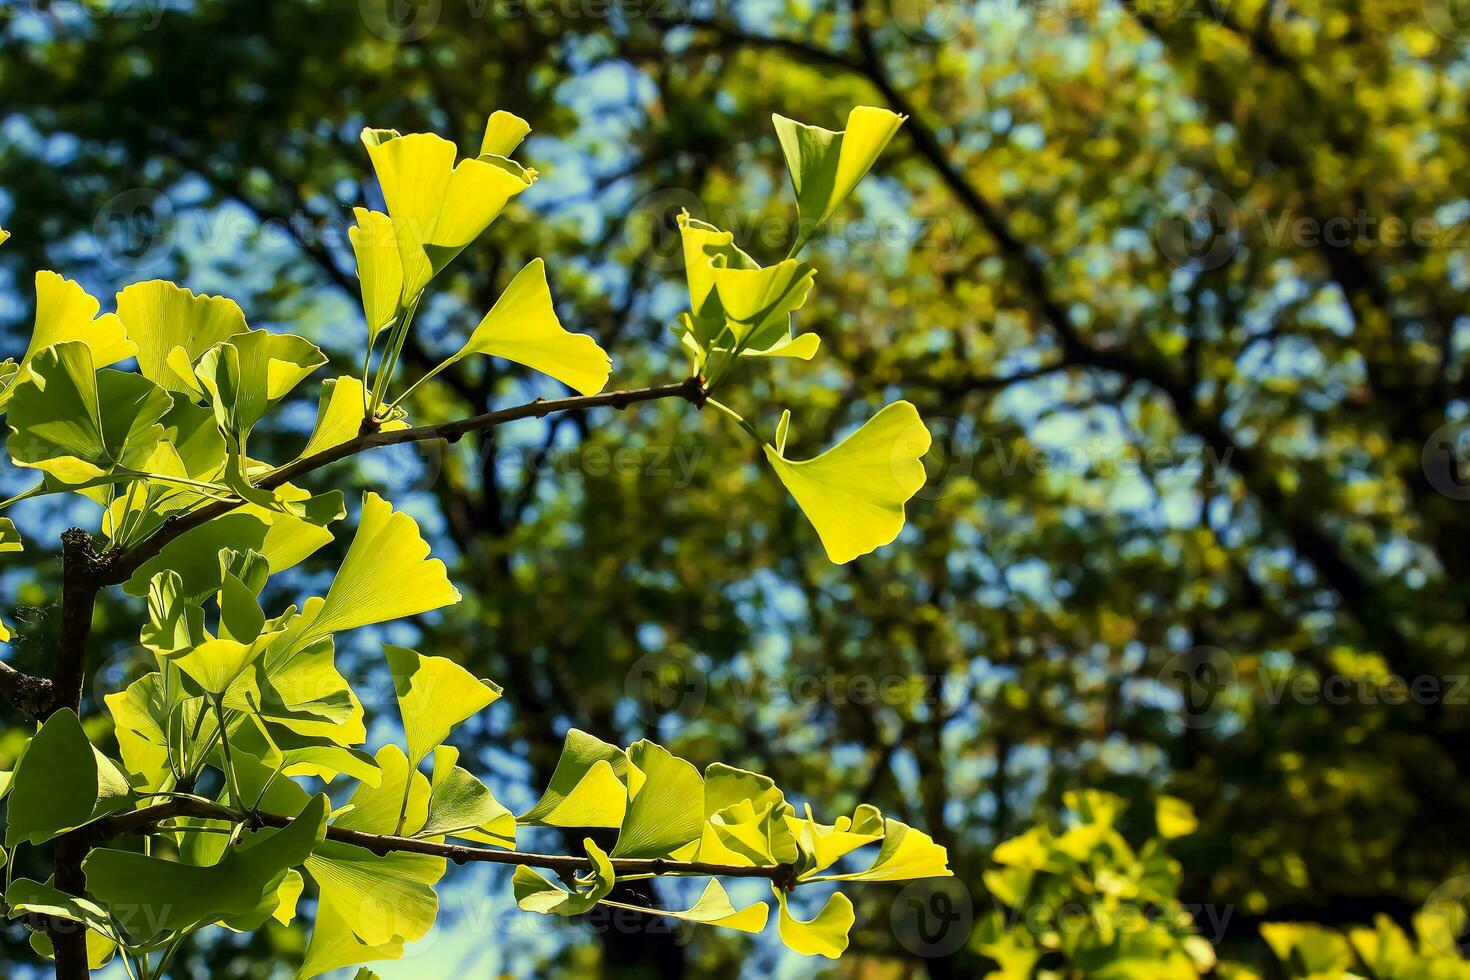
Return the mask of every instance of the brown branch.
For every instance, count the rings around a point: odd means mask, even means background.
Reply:
[[[91,535],[79,528],[72,528],[62,533],[63,573],[61,617],[56,664],[51,684],[51,699],[41,714],[45,716],[64,708],[80,713],[96,599],[101,589],[105,562],[94,550]],[[57,980],[84,980],[90,975],[85,933],[61,918],[47,918],[47,930],[54,945]],[[55,886],[71,894],[84,894],[82,863],[89,848],[83,836],[72,831],[57,838],[53,846]]]
[[[380,856],[393,852],[414,853],[445,858],[458,864],[477,863],[538,867],[564,874],[588,870],[592,864],[586,856],[545,854],[474,847],[392,835],[379,835],[328,825],[326,839],[360,847]],[[290,817],[265,813],[244,814],[230,808],[198,799],[176,798],[102,819],[86,830],[93,843],[126,834],[149,833],[162,821],[180,816],[282,827],[292,822]],[[789,864],[750,866],[672,860],[661,858],[611,858],[616,875],[700,875],[768,879],[788,889],[795,881],[795,867]]]
[[[52,703],[52,681],[46,678],[38,677],[22,672],[0,661],[0,694],[18,710],[29,717],[39,717],[44,714]]]
[[[442,440],[453,443],[469,432],[490,430],[502,424],[526,418],[540,418],[553,413],[582,411],[607,406],[621,409],[636,403],[668,398],[683,398],[698,407],[703,407],[705,392],[701,378],[692,377],[680,382],[654,387],[624,390],[552,400],[538,399],[532,402],[451,422],[391,431],[366,432],[351,440],[280,467],[259,481],[258,488],[272,489],[298,477],[330,464],[371,449],[394,445]],[[116,553],[106,562],[104,584],[121,584],[165,546],[185,533],[242,506],[237,500],[213,503],[166,521],[153,535],[132,548]]]

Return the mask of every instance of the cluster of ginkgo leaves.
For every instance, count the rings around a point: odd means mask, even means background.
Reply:
[[[780,938],[797,953],[837,957],[846,947],[854,906],[832,883],[949,875],[945,852],[926,835],[866,805],[824,824],[762,775],[714,763],[702,771],[649,740],[622,749],[574,729],[542,799],[521,815],[506,809],[445,739],[503,692],[449,659],[386,645],[405,741],[368,754],[364,706],[334,661],[337,636],[449,606],[461,598],[411,518],[374,493],[365,494],[349,548],[326,594],[268,611],[267,579],[302,563],[334,538],[330,528],[348,510],[340,490],[310,491],[289,479],[372,443],[366,437],[408,429],[406,395],[469,354],[508,358],[592,396],[606,387],[611,361],[592,339],[561,327],[539,258],[521,270],[455,355],[394,395],[393,385],[405,339],[431,280],[537,178],[509,157],[530,128],[515,115],[491,115],[478,156],[458,161],[455,146],[433,134],[363,133],[388,212],[359,210],[352,234],[369,340],[361,371],[322,382],[314,431],[294,459],[273,464],[250,455],[251,431],[329,358],[305,337],[250,328],[236,303],[157,280],[126,286],[109,314],[78,284],[49,271],[36,274],[36,327],[24,356],[0,362],[0,411],[6,415],[10,461],[37,474],[35,486],[9,502],[54,493],[77,493],[101,508],[92,551],[100,568],[126,567],[116,583],[147,602],[139,639],[157,668],[104,699],[109,717],[82,721],[79,704],[49,704],[12,773],[0,773],[6,849],[83,839],[85,891],[7,873],[6,912],[33,925],[32,946],[50,956],[58,921],[84,927],[92,966],[118,956],[137,980],[162,976],[180,944],[206,926],[245,931],[292,921],[309,886],[317,901],[301,976],[396,956],[434,924],[437,884],[450,858],[516,865],[513,893],[523,910],[571,917],[617,901],[617,882],[671,874],[706,882],[691,907],[656,914],[753,933],[767,925],[767,903],[735,907],[721,877],[767,878],[775,895]],[[794,256],[870,168],[903,119],[879,109],[858,108],[843,133],[776,119],[803,220],[790,258],[764,268],[733,244],[733,235],[686,216],[681,221],[692,307],[678,328],[694,359],[698,398],[755,429],[710,396],[743,357],[813,357],[818,342],[790,325],[813,285],[814,269]],[[789,413],[763,450],[836,561],[846,561],[893,540],[920,485],[929,437],[911,404],[896,402],[828,453],[803,462],[785,458]],[[576,854],[547,857],[515,850],[522,827],[598,831]],[[787,896],[810,885],[831,893],[812,919],[793,915]],[[23,548],[13,521],[0,517],[0,554]],[[111,724],[117,759],[93,745]]]

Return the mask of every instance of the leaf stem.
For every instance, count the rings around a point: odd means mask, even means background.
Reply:
[[[706,404],[725,415],[736,423],[754,440],[763,447],[768,444],[748,421],[729,407],[711,397]]]

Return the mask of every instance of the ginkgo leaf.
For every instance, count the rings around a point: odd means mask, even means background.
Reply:
[[[295,335],[253,330],[233,336],[204,352],[193,366],[194,376],[208,395],[221,430],[231,437],[242,453],[250,431],[266,412],[316,369],[326,363],[326,357],[320,349],[305,339]]]
[[[391,324],[400,312],[399,302],[403,292],[403,267],[392,219],[387,214],[362,208],[354,208],[356,223],[347,233],[355,255],[368,334],[368,347],[372,347],[382,330]]]
[[[250,933],[259,929],[272,919],[283,925],[289,925],[295,916],[299,900],[304,890],[304,878],[299,871],[292,869],[287,871],[275,890],[264,895],[259,905],[249,913],[222,920],[220,924],[237,933]],[[206,837],[211,835],[199,834],[195,837]]]
[[[461,596],[448,579],[443,562],[429,557],[430,548],[410,515],[394,511],[389,503],[373,492],[365,493],[357,530],[324,602],[297,642],[308,643],[327,635],[366,625],[404,618],[458,602]]]
[[[765,447],[767,458],[818,534],[831,561],[840,565],[892,542],[904,527],[904,504],[925,484],[926,476],[921,459],[931,446],[930,436],[912,403],[901,401],[890,404],[837,446],[808,461],[792,461],[769,445]]]
[[[794,345],[791,329],[791,314],[805,304],[816,275],[811,264],[788,259],[765,269],[733,243],[733,234],[691,216],[685,211],[678,218],[691,302],[691,314],[681,322],[696,346],[703,351],[731,349],[750,350],[764,356],[793,356],[808,359],[815,354],[817,338],[813,336]]]
[[[336,668],[333,641],[330,635],[300,646],[292,639],[293,629],[289,628],[272,645],[257,664],[257,684],[261,693],[260,715],[270,721],[306,737],[322,737],[344,747],[359,744],[366,739],[363,707],[344,677]],[[314,597],[306,603],[306,611],[297,618],[308,623],[323,600]]]
[[[224,696],[242,678],[248,681],[253,677],[247,670],[263,653],[276,634],[263,632],[249,642],[241,642],[230,639],[212,639],[168,657],[169,661],[195,682],[204,693],[215,696]]]
[[[516,868],[512,881],[517,904],[524,911],[569,916],[584,914],[610,893],[615,883],[615,876],[612,864],[607,855],[590,839],[584,839],[583,846],[592,866],[590,877],[573,891],[562,889],[531,868],[523,865]]]
[[[627,791],[622,779],[629,771],[627,755],[622,750],[578,729],[571,729],[566,736],[562,752],[545,792],[536,805],[517,818],[520,824],[571,827],[621,827],[627,806]]]
[[[309,440],[297,458],[305,458],[354,440],[361,432],[365,415],[366,391],[361,380],[351,375],[323,381],[316,422]],[[408,428],[402,419],[388,419],[379,424],[379,431],[388,432]]]
[[[12,919],[26,915],[48,916],[82,924],[86,927],[86,941],[89,969],[99,970],[109,962],[117,947],[112,919],[107,911],[86,898],[67,894],[49,884],[18,877],[4,891],[8,917]],[[46,933],[33,933],[47,941],[32,946],[47,959],[54,959],[54,950]]]
[[[777,114],[772,118],[794,188],[803,225],[803,237],[808,239],[815,228],[825,222],[869,170],[906,118],[883,108],[857,106],[850,111],[845,130],[836,132],[801,123]]]
[[[0,228],[0,244],[2,244],[11,237],[11,233],[3,228]]]
[[[88,823],[130,803],[130,787],[125,774],[90,743],[75,712],[64,707],[50,715],[32,739],[17,764],[11,781],[5,840],[7,847],[23,841],[38,844]]]
[[[252,913],[268,894],[276,891],[289,868],[302,864],[322,842],[328,806],[326,795],[317,795],[287,827],[249,832],[215,864],[204,868],[160,859],[133,852],[102,848],[92,850],[83,863],[88,891],[109,907],[135,911],[125,925],[132,933],[134,922],[149,929],[144,935],[186,928],[224,918]]]
[[[381,785],[383,774],[375,758],[364,751],[338,744],[330,738],[302,734],[260,715],[252,715],[249,719],[252,724],[232,734],[232,745],[261,759],[264,764],[273,770],[277,767],[284,776],[312,776],[330,782],[340,775],[345,775],[373,787]]]
[[[653,915],[660,915],[689,923],[697,923],[703,926],[718,926],[722,929],[731,929],[744,933],[759,933],[766,928],[766,919],[770,914],[770,907],[764,901],[742,908],[736,908],[724,886],[716,879],[710,879],[697,902],[682,911],[672,911],[662,908],[644,908],[604,900],[603,904],[615,908],[624,908]]]
[[[497,110],[488,118],[480,149],[480,156],[494,155],[508,158],[531,130],[529,123],[514,114],[504,110]]]
[[[193,364],[204,352],[231,337],[248,331],[244,316],[235,301],[219,296],[197,295],[187,289],[161,279],[128,285],[117,296],[117,313],[137,351],[139,370],[144,377],[168,390],[195,396],[196,388],[193,380],[177,373],[170,363],[171,355],[176,363]]]
[[[709,818],[700,857],[712,861],[718,853],[728,857],[727,863],[757,866],[794,863],[800,855],[795,838],[785,821],[791,807],[784,802],[761,804],[756,801],[746,800],[726,807]],[[711,839],[718,844],[718,848],[711,846]]]
[[[687,910],[648,909],[618,902],[604,900],[603,904],[613,907],[655,914],[683,921],[732,929],[756,935],[765,929],[770,907],[765,902],[758,902],[739,910],[735,909],[726,891],[717,879],[711,878],[697,901]]]
[[[715,288],[736,346],[763,349],[790,337],[790,315],[805,304],[815,280],[815,269],[808,263],[788,259],[769,267],[752,269],[714,268],[713,273]]]
[[[879,852],[870,866],[866,870],[846,874],[824,875],[812,880],[836,881],[894,881],[951,876],[946,849],[935,843],[930,836],[899,821],[889,818],[884,821],[884,834]]]
[[[833,959],[838,959],[847,947],[851,928],[855,920],[852,902],[840,892],[832,894],[820,912],[809,921],[801,921],[790,912],[786,893],[773,886],[779,908],[778,923],[780,938],[788,948],[802,955],[819,955]]]
[[[478,353],[504,358],[555,378],[584,395],[594,394],[604,389],[611,370],[611,359],[589,335],[569,333],[562,325],[555,312],[542,260],[538,258],[528,263],[514,278],[459,351],[429,373],[429,378],[470,354]]]
[[[366,944],[357,938],[342,911],[329,900],[319,904],[298,980],[305,980],[338,968],[368,962],[399,959],[403,956],[405,941],[399,938],[375,945]]]
[[[58,343],[83,342],[90,351],[94,367],[103,368],[133,356],[138,349],[128,338],[122,323],[115,314],[98,315],[101,304],[77,283],[50,271],[38,271],[35,276],[36,306],[35,324],[28,349],[12,371],[0,376],[0,412],[4,409],[14,388],[30,376],[30,364],[39,352]]]
[[[362,135],[391,217],[401,261],[403,283],[401,307],[414,299],[433,276],[478,235],[498,216],[507,204],[533,183],[537,175],[500,155],[488,154],[456,163],[456,146],[436,135],[416,133],[403,135],[391,130],[364,129]]]
[[[806,333],[795,336],[788,336],[778,339],[769,346],[763,349],[748,348],[740,352],[742,357],[758,357],[787,358],[808,361],[815,357],[820,348],[820,337],[813,333]],[[715,349],[724,352],[720,347]]]
[[[458,750],[448,746],[441,746],[434,751],[434,764],[427,820],[415,836],[438,837],[450,836],[506,848],[514,848],[516,839],[516,821],[510,811],[497,801],[491,792],[477,777],[455,764],[459,755]]]
[[[808,804],[805,819],[787,815],[786,821],[807,860],[803,867],[803,873],[809,875],[826,869],[847,854],[863,846],[883,839],[885,834],[883,819],[877,808],[864,804],[858,806],[851,817],[839,817],[833,825],[822,824],[816,821]]]
[[[163,427],[158,424],[173,403],[166,392],[138,375],[111,370],[96,371],[88,345],[75,341],[54,345],[39,353],[31,363],[32,376],[12,391],[8,419],[16,434],[7,444],[13,461],[18,465],[39,469],[63,484],[76,485],[140,471],[163,436]]]
[[[627,749],[629,764],[629,802],[618,839],[612,853],[614,857],[643,858],[666,857],[679,848],[699,838],[703,824],[704,781],[695,767],[653,742],[641,740]]]
[[[12,520],[8,518],[0,518],[0,554],[11,552],[20,552],[24,550],[21,537]]]
[[[376,786],[360,784],[349,799],[350,808],[334,822],[334,826],[380,835],[413,836],[424,826],[428,816],[430,785],[428,779],[411,766],[401,749],[391,743],[379,749],[375,761],[381,772],[381,782]],[[400,813],[404,817],[400,825]]]
[[[696,318],[723,321],[723,311],[719,306],[714,273],[716,268],[745,269],[759,269],[759,264],[735,244],[733,233],[691,216],[686,209],[681,211],[676,220],[680,231],[682,252],[691,302],[691,311]]]
[[[399,851],[381,857],[354,845],[329,840],[319,845],[305,863],[306,871],[318,885],[321,906],[330,907],[361,944],[372,946],[419,939],[433,926],[439,903],[432,887],[446,872],[446,859]],[[315,930],[323,928],[320,915]]]
[[[406,738],[409,762],[415,767],[446,739],[452,729],[498,699],[503,691],[492,682],[475,678],[473,674],[447,658],[423,656],[409,649],[385,645],[385,654],[393,681]]]
[[[123,764],[139,791],[156,790],[171,773],[168,725],[173,703],[161,672],[150,672],[128,686],[125,690],[104,696],[104,701],[112,717]],[[174,714],[174,724],[188,726],[191,731],[202,709],[202,698],[185,702]],[[212,713],[207,713],[199,729],[201,738],[211,738],[215,730]]]

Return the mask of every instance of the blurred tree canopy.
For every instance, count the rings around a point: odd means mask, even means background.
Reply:
[[[783,179],[768,117],[776,111],[838,128],[850,104],[878,104],[910,116],[884,165],[813,247],[831,259],[802,321],[840,356],[776,369],[806,425],[793,442],[818,448],[901,383],[937,435],[930,476],[899,545],[839,568],[745,446],[701,441],[699,423],[648,405],[634,427],[549,420],[433,452],[366,461],[348,477],[404,493],[468,598],[417,642],[486,676],[516,678],[520,695],[505,730],[481,731],[485,769],[508,740],[535,760],[535,774],[502,768],[508,789],[546,777],[571,724],[625,741],[656,733],[682,755],[751,765],[836,807],[867,798],[945,843],[976,919],[995,905],[983,878],[995,844],[1062,810],[1064,793],[1083,788],[1189,801],[1201,825],[1172,848],[1184,871],[1178,901],[1229,911],[1213,939],[1248,952],[1260,921],[1398,922],[1468,863],[1470,493],[1458,464],[1469,400],[1465,172],[1469,33],[1436,1],[1193,4],[946,2],[524,3],[199,0],[179,9],[105,0],[11,6],[0,13],[0,221],[15,234],[0,255],[0,317],[14,336],[26,330],[34,268],[72,269],[95,295],[157,275],[238,298],[254,323],[287,323],[351,366],[362,353],[347,228],[369,178],[355,134],[365,125],[440,131],[469,147],[488,111],[507,107],[536,127],[522,154],[545,178],[516,204],[542,221],[503,220],[454,270],[454,301],[423,311],[409,366],[422,372],[450,349],[529,257],[548,257],[563,318],[650,379],[685,367],[669,326],[685,290],[673,217],[682,207],[735,231],[759,260],[779,259],[794,236],[790,214],[741,210]],[[673,975],[733,972],[741,954],[729,939],[594,928],[493,953],[500,968]],[[969,976],[991,962],[979,934],[953,947],[916,949],[901,929],[854,932],[863,972]],[[448,419],[544,392],[530,377],[477,363],[445,374],[454,403],[417,402],[415,417]],[[0,578],[8,606],[30,606],[58,568],[39,543]],[[17,616],[16,664],[44,665],[55,617],[36,607]],[[102,612],[119,688],[137,645],[119,611]],[[262,971],[248,948],[201,951],[233,976]],[[764,386],[750,384],[735,407],[773,429]],[[283,928],[264,939],[288,954],[301,940]]]

